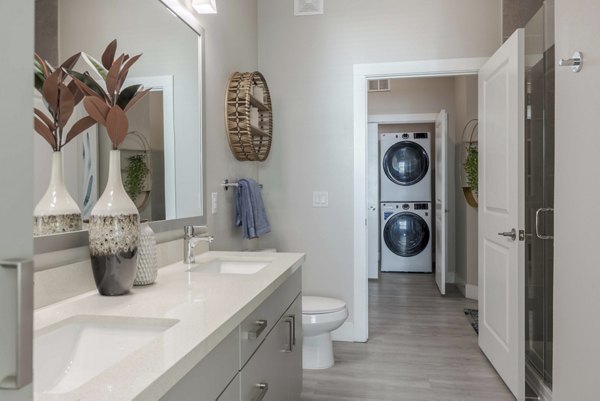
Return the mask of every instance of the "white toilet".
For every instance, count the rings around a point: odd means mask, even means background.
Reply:
[[[331,332],[340,327],[348,317],[348,313],[345,302],[338,299],[313,296],[302,296],[303,352],[303,369],[327,369],[334,365],[334,359],[331,335]]]

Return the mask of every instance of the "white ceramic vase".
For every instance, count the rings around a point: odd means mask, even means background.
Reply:
[[[61,151],[54,151],[52,159],[51,175],[49,185],[47,190],[34,209],[33,226],[33,230],[35,236],[77,231],[82,229],[82,225],[81,212],[79,207],[68,191],[65,184],[64,177],[63,155]]]
[[[154,232],[148,223],[142,223],[140,231],[140,241],[136,277],[134,283],[137,286],[142,286],[149,285],[155,282],[157,277],[158,267],[156,244],[156,237]]]
[[[111,150],[109,158],[109,175],[106,187],[90,214],[89,233],[89,245],[94,277],[98,291],[103,295],[112,296],[127,294],[132,287],[136,274],[140,231],[139,224],[139,214],[137,208],[124,189],[122,182],[119,150]]]

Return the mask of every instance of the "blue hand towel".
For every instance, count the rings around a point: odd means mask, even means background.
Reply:
[[[251,179],[242,179],[238,181],[238,186],[236,192],[236,208],[235,225],[242,227],[243,238],[248,239],[253,239],[270,232],[271,230],[264,205],[259,184],[255,181]]]

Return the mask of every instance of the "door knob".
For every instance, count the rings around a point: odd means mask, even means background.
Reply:
[[[583,64],[583,56],[581,52],[575,52],[572,57],[573,58],[567,59],[562,59],[562,57],[559,61],[559,65],[562,66],[570,66],[573,72],[576,73],[580,72],[582,68]]]
[[[498,235],[511,238],[511,240],[515,241],[517,236],[516,230],[513,228],[511,231],[507,232],[502,232],[498,233]]]
[[[372,206],[371,206],[368,208],[372,211],[376,211],[376,207]]]

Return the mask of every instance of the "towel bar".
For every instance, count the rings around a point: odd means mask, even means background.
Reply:
[[[227,180],[226,178],[223,183],[221,185],[226,191],[230,188],[228,187],[237,187],[240,185],[236,182],[229,182],[228,178]],[[263,186],[262,183],[261,185],[260,183],[259,186],[262,190]]]

